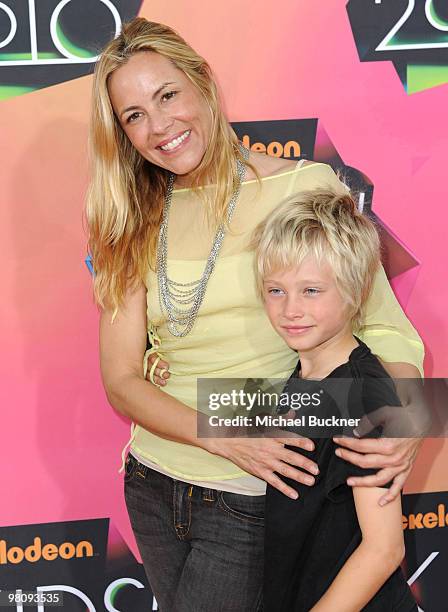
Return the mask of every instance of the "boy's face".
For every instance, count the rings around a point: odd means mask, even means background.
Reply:
[[[263,282],[263,292],[265,309],[274,328],[290,347],[300,352],[324,345],[333,339],[351,332],[351,321],[349,308],[337,288],[332,270],[327,263],[319,264],[313,257],[306,257],[300,266],[271,273]]]

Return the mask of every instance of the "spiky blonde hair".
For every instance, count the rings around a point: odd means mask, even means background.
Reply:
[[[275,209],[273,213],[255,229],[252,245],[255,250],[255,272],[258,295],[263,298],[263,280],[273,272],[298,266],[307,256],[311,256],[319,262],[327,262],[333,271],[337,288],[350,309],[353,329],[357,331],[362,325],[364,307],[372,288],[374,277],[380,263],[380,246],[378,234],[373,221],[359,212],[351,195],[341,188],[341,192],[326,190],[314,190],[293,195]]]

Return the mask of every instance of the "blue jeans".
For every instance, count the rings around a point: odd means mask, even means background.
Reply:
[[[264,518],[265,497],[240,495],[191,485],[161,474],[139,463],[131,454],[127,456],[125,478],[125,499],[131,523],[149,582],[162,612],[255,612],[261,608],[263,573]]]

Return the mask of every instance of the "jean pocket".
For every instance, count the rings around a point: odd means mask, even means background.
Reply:
[[[133,456],[129,454],[128,453],[126,460],[125,459],[124,474],[124,483],[129,482],[132,478],[135,472],[137,466],[137,462]]]
[[[129,453],[125,462],[124,478],[124,482],[128,483],[135,480],[138,481],[142,481],[146,479],[149,468],[140,463]]]
[[[218,504],[220,508],[230,515],[242,521],[248,522],[259,525],[264,525],[265,496],[250,496],[227,492],[218,491]]]

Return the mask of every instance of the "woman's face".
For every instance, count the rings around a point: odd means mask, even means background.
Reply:
[[[189,174],[199,166],[208,145],[212,120],[210,109],[201,93],[184,73],[178,69],[166,58],[154,52],[141,52],[131,57],[127,63],[118,69],[110,76],[108,86],[110,98],[117,118],[132,144],[146,160],[171,172],[178,175],[177,184],[189,185]]]

